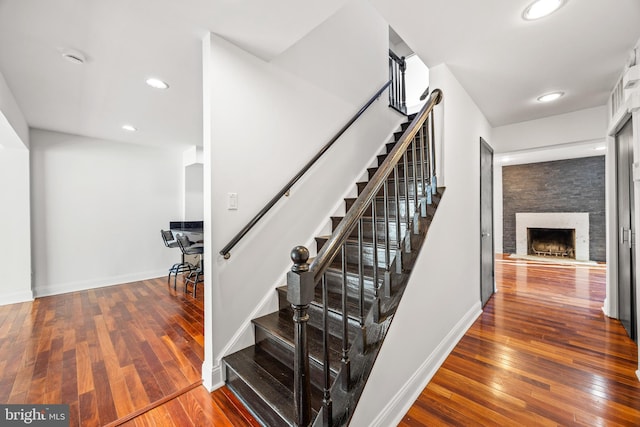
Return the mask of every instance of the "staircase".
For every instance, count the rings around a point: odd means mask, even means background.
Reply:
[[[366,208],[356,227],[351,231],[315,287],[308,309],[303,305],[302,317],[309,316],[303,333],[309,345],[300,357],[295,345],[301,333],[294,319],[296,308],[287,300],[287,293],[292,291],[285,286],[278,288],[279,311],[252,320],[255,330],[255,345],[227,356],[223,360],[227,385],[263,424],[270,427],[301,424],[326,425],[347,425],[360,396],[399,303],[418,253],[444,190],[431,184],[431,157],[418,142],[418,138],[429,139],[428,126],[420,123],[420,129],[385,182]],[[300,402],[305,400],[294,384],[304,389],[294,371],[300,360],[308,361],[308,394],[311,414],[309,421],[300,422]],[[394,135],[394,141],[386,145],[387,154],[378,155],[378,167],[368,170],[370,180],[395,146],[399,143],[412,123],[413,115]],[[303,248],[294,248],[292,258],[302,273],[308,257]],[[319,255],[331,236],[318,236],[316,242]],[[343,221],[343,217],[335,217],[331,219],[334,232]],[[356,203],[356,199],[345,199],[347,215]],[[359,195],[366,190],[367,182],[357,184]]]

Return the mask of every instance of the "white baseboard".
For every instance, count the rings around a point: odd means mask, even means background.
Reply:
[[[34,296],[32,290],[24,291],[10,293],[2,293],[0,300],[0,306],[12,304],[25,302],[29,302],[34,300]]]
[[[210,392],[224,385],[222,369],[221,365],[213,366],[205,360],[202,366],[202,372],[203,386]]]
[[[138,281],[151,279],[160,277],[167,276],[167,269],[150,271],[107,277],[93,279],[54,285],[52,286],[35,285],[33,292],[36,298],[86,290],[103,287],[118,285]]]
[[[601,308],[605,316],[610,317],[608,308],[609,308],[608,302],[606,296],[603,303],[603,305]]]
[[[474,322],[481,315],[482,311],[480,302],[478,302],[464,316],[447,335],[425,361],[398,392],[382,410],[373,421],[371,426],[381,427],[394,426],[398,424],[443,363],[447,357]]]

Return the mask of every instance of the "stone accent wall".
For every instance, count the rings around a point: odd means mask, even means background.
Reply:
[[[605,156],[592,157],[508,166],[503,166],[502,174],[503,184],[503,249],[505,253],[516,253],[516,245],[515,216],[516,212],[589,212],[589,258],[595,261],[606,261],[605,220]]]

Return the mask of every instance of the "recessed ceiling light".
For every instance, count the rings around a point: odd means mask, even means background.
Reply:
[[[122,129],[130,132],[134,132],[138,129],[132,125],[126,124],[122,126]]]
[[[65,49],[61,54],[66,60],[72,63],[77,64],[83,64],[85,63],[86,59],[85,55],[80,52],[76,50],[70,49]]]
[[[157,78],[149,78],[146,80],[146,84],[153,88],[160,89],[166,89],[170,86],[167,83]]]
[[[560,91],[556,91],[539,96],[537,99],[540,102],[550,102],[558,99],[564,95],[564,92]]]
[[[567,0],[536,0],[527,7],[524,11],[522,15],[524,20],[535,20],[549,15],[557,10],[565,4]]]

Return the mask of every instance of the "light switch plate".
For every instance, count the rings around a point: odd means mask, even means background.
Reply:
[[[228,210],[237,210],[238,208],[238,194],[236,193],[228,193]]]

